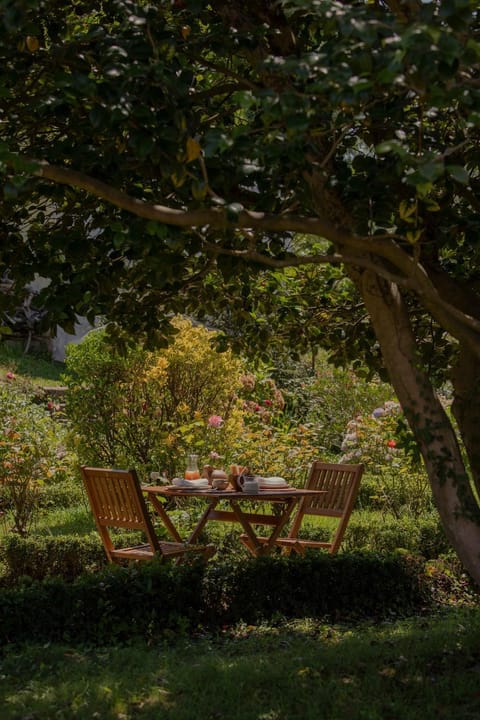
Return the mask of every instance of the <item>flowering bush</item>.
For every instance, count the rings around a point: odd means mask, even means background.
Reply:
[[[122,466],[136,465],[141,471],[163,471],[169,476],[182,471],[185,456],[191,451],[199,454],[201,462],[207,462],[212,451],[223,457],[241,431],[241,423],[236,402],[241,363],[229,352],[217,354],[212,347],[213,333],[202,327],[194,327],[188,320],[174,319],[177,332],[175,340],[168,348],[154,352],[147,352],[138,347],[129,350],[125,356],[120,356],[108,346],[103,331],[93,331],[80,344],[68,346],[65,381],[68,388],[68,414],[71,421],[78,452],[82,462]]]
[[[432,497],[427,475],[421,464],[416,444],[412,434],[407,425],[400,404],[388,400],[384,405],[377,407],[368,415],[358,415],[347,424],[347,429],[341,448],[343,452],[340,462],[363,462],[366,466],[366,474],[370,483],[371,490],[369,499],[372,505],[398,517],[403,513],[418,516],[425,511],[432,511]]]
[[[12,511],[13,530],[22,535],[26,534],[39,507],[39,500],[45,484],[61,480],[64,476],[64,466],[59,448],[62,430],[52,419],[46,409],[32,402],[29,395],[23,390],[10,387],[0,386],[0,502],[7,509]]]
[[[377,381],[368,381],[358,377],[351,370],[333,367],[328,361],[326,353],[319,352],[316,358],[314,367],[303,362],[282,361],[275,370],[275,379],[281,387],[285,405],[284,416],[289,417],[294,424],[302,423],[310,428],[315,437],[316,456],[334,461],[341,450],[341,446],[347,423],[358,414],[369,414],[373,408],[387,401],[392,395],[391,385]]]
[[[285,402],[283,394],[269,374],[260,373],[257,377],[252,372],[241,376],[242,391],[241,392],[244,430],[236,445],[236,462],[247,466],[253,471],[268,476],[282,476],[293,484],[299,485],[303,484],[307,468],[316,455],[313,429],[304,423],[294,423],[285,412]]]

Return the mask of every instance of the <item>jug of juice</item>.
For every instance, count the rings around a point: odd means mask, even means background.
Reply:
[[[187,461],[185,473],[185,479],[191,480],[200,478],[200,473],[198,465],[198,454],[189,454],[187,457]]]

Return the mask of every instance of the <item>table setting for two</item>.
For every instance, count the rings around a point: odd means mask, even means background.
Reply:
[[[284,478],[277,476],[265,477],[244,472],[238,474],[234,473],[226,474],[222,469],[221,471],[213,470],[210,477],[191,479],[183,477],[177,478],[173,478],[171,485],[172,489],[187,491],[203,492],[242,492],[248,494],[258,494],[263,491],[282,490],[287,490],[290,486]]]

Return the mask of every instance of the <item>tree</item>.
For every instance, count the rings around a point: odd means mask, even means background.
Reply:
[[[40,298],[51,321],[67,326],[77,314],[103,314],[130,333],[158,343],[168,331],[170,313],[199,311],[208,316],[227,306],[232,320],[245,324],[258,347],[269,339],[268,329],[255,314],[258,286],[294,269],[303,278],[308,267],[330,264],[343,269],[365,306],[384,364],[419,445],[446,533],[471,575],[480,583],[480,379],[479,229],[480,23],[476,0],[337,0],[285,0],[281,2],[200,2],[193,0],[154,3],[107,0],[103,3],[43,1],[8,0],[3,17],[2,64],[1,162],[4,174],[0,266],[9,271],[18,293],[35,272],[52,279]],[[441,374],[451,377],[457,434],[434,389]],[[279,304],[284,323],[303,308]]]

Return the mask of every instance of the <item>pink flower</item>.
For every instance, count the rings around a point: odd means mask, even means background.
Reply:
[[[215,451],[211,451],[210,454],[210,458],[213,460],[219,459],[221,456]]]
[[[12,372],[10,371],[6,373],[6,377],[8,380],[12,380],[15,379],[15,374]]]
[[[256,404],[254,410],[257,412],[261,410],[261,406],[257,404],[257,406]]]
[[[395,440],[394,439],[390,439],[389,441],[388,439],[387,446],[390,448],[395,448],[397,444]]]
[[[208,421],[208,425],[209,427],[220,428],[223,423],[223,419],[221,416],[217,415],[213,415],[209,417]]]
[[[272,406],[272,401],[268,399],[264,400],[264,405],[268,407],[268,406]]]

